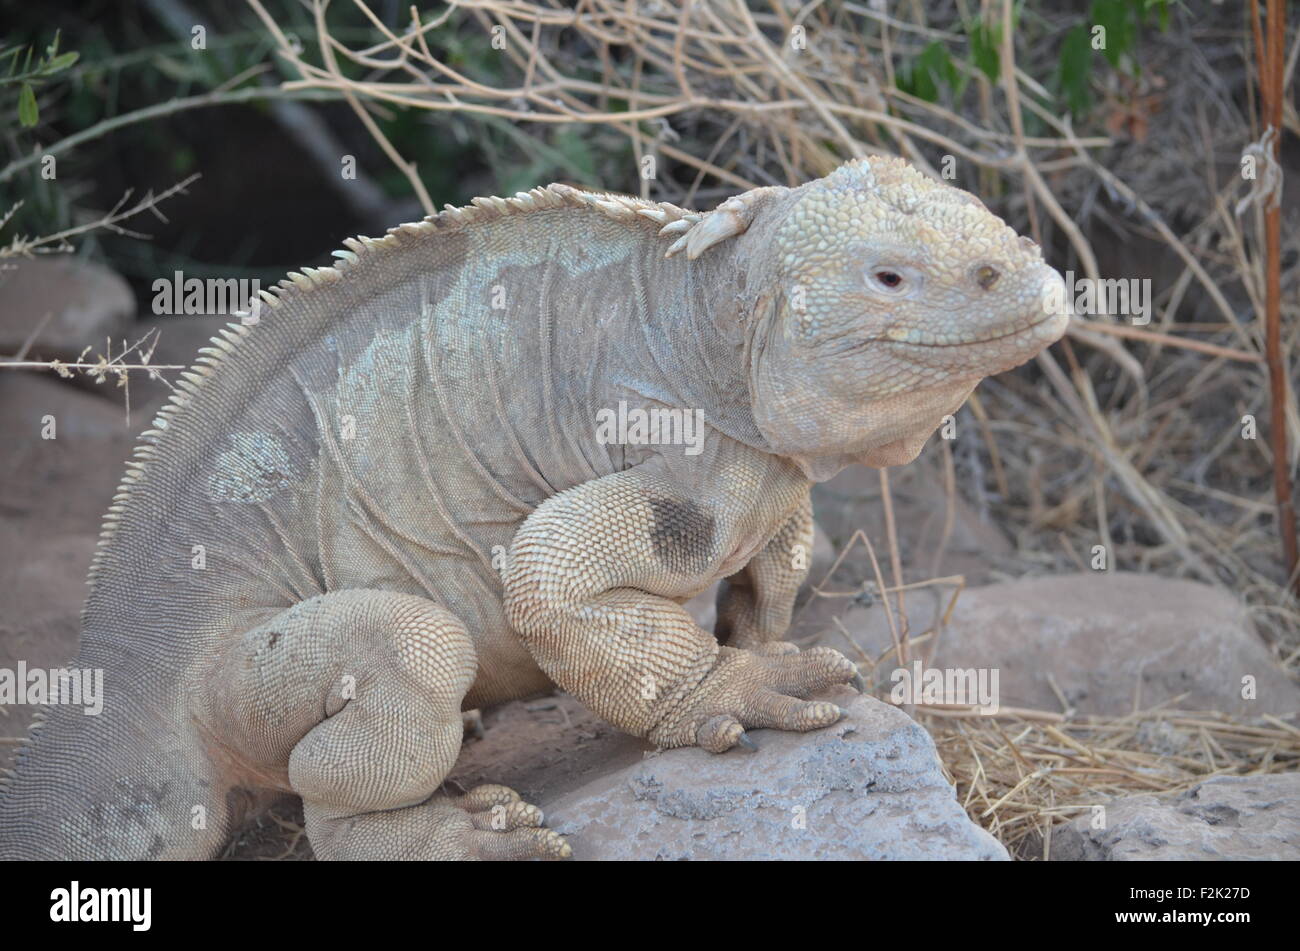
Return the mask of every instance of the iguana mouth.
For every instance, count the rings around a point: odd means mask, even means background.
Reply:
[[[1015,337],[1039,337],[1038,331],[1053,321],[1059,319],[1060,315],[1049,314],[1040,320],[1022,327],[992,336],[954,341],[929,342],[883,337],[872,338],[874,341],[905,346],[932,349],[942,349],[966,347],[995,342]]]
[[[1038,338],[1048,342],[1055,339],[1059,334],[1050,338],[1045,334],[1039,334],[1040,328],[1044,328],[1052,321],[1058,319],[1060,315],[1050,314],[1037,322],[1012,330],[986,337],[958,340],[925,342],[917,340],[902,339],[886,336],[875,336],[857,341],[837,351],[837,355],[855,352],[874,344],[884,344],[907,348],[914,348],[930,350],[949,350],[993,343],[1015,337]]]

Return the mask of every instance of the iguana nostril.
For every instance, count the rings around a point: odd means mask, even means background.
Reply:
[[[975,278],[978,284],[985,290],[990,290],[997,282],[1000,276],[1000,272],[991,266],[985,265],[978,268],[975,273]]]

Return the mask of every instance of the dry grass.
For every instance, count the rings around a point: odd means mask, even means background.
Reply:
[[[1117,717],[1068,718],[1047,712],[1007,717],[989,717],[963,710],[920,707],[914,713],[933,736],[946,769],[969,816],[1004,843],[1014,856],[1025,859],[1050,857],[1053,826],[1088,813],[1094,806],[1125,795],[1144,794],[1173,797],[1214,776],[1244,776],[1300,770],[1300,729],[1275,717],[1237,718],[1220,713],[1154,709]]]

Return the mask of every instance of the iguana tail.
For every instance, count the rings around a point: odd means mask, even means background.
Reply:
[[[154,712],[120,697],[104,715],[87,715],[82,705],[52,705],[40,715],[20,748],[15,770],[0,780],[0,859],[129,860],[152,858],[208,858],[217,855],[240,818],[240,799],[221,788],[215,766],[206,760],[202,744]]]

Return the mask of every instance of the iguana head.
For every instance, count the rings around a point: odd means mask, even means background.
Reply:
[[[812,479],[824,480],[849,463],[885,466],[910,462],[946,414],[954,413],[981,379],[1024,362],[1064,334],[1068,317],[1061,306],[1063,282],[1032,241],[1019,235],[969,193],[928,179],[900,159],[874,158],[843,166],[827,177],[763,202],[761,211],[746,212],[746,195],[733,200],[733,214],[755,218],[745,243],[755,250],[745,283],[760,287],[748,341],[750,387],[755,421],[773,450],[796,461]]]

